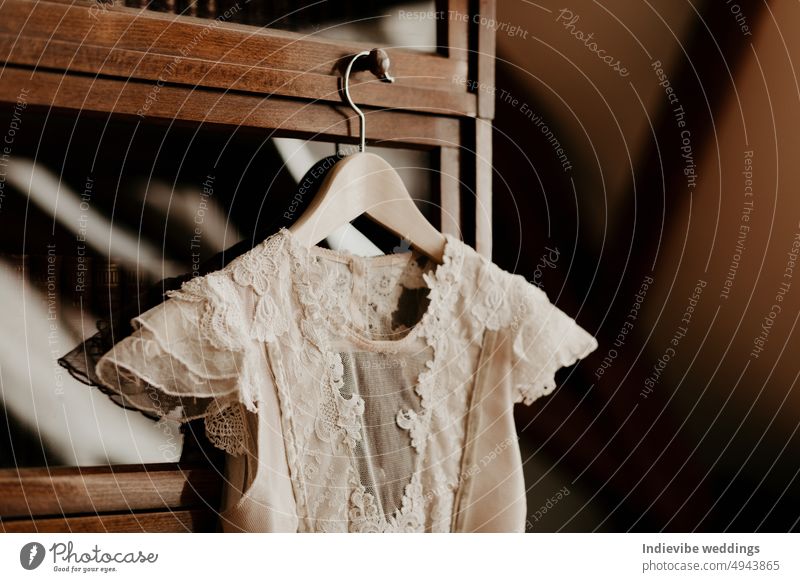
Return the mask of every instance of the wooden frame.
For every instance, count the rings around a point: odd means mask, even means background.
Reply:
[[[175,464],[157,464],[80,468],[38,468],[0,471],[0,530],[7,532],[43,531],[54,532],[85,531],[112,531],[139,532],[144,531],[179,532],[213,528],[214,515],[221,485],[221,477],[211,468],[185,467]]]
[[[0,105],[13,106],[22,87],[27,88],[27,105],[47,111],[137,119],[145,123],[177,123],[205,127],[220,126],[316,140],[356,143],[358,131],[357,118],[340,102],[340,64],[346,56],[373,47],[281,31],[98,4],[91,0],[7,0],[0,5]],[[491,254],[491,120],[495,112],[491,95],[470,88],[494,83],[494,30],[478,24],[475,16],[494,17],[495,0],[439,0],[436,9],[462,17],[437,21],[438,51],[429,53],[388,47],[396,84],[377,83],[368,72],[354,75],[353,94],[367,116],[369,143],[434,151],[440,176],[441,230],[460,235],[488,258]],[[0,470],[0,523],[5,531],[199,531],[212,529],[221,480],[216,470],[203,465],[162,465],[99,468]]]
[[[292,97],[338,103],[339,65],[344,57],[373,47],[362,43],[348,43],[194,17],[178,17],[150,11],[114,6],[98,10],[92,0],[65,1],[61,0],[8,0],[0,6],[0,59],[16,65],[127,79],[223,89],[227,91],[252,91],[262,95]],[[477,96],[463,85],[453,84],[453,76],[467,76],[467,62],[463,53],[447,56],[402,50],[392,50],[392,73],[400,81],[392,86],[370,82],[358,90],[359,103],[371,106],[435,112],[453,115],[475,115]],[[364,72],[362,80],[371,78]]]

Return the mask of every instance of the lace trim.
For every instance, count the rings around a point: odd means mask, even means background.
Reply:
[[[452,320],[459,293],[460,274],[465,259],[461,242],[448,236],[443,261],[430,273],[415,273],[428,286],[428,307],[417,324],[402,339],[381,344],[380,350],[390,352],[417,335],[424,337],[433,354],[419,375],[415,391],[420,397],[420,411],[400,411],[396,419],[401,428],[408,428],[416,454],[417,464],[409,484],[405,487],[399,507],[389,519],[382,513],[374,496],[360,481],[353,466],[349,467],[352,491],[349,502],[350,531],[424,531],[425,526],[422,469],[435,407],[442,406],[443,399],[436,393],[436,374],[441,367],[448,340],[448,325]],[[329,386],[333,394],[340,394],[341,358],[329,349],[330,338],[340,336],[349,318],[343,307],[343,294],[334,291],[343,287],[333,273],[324,271],[309,250],[299,245],[287,231],[282,231],[294,267],[290,274],[303,314],[300,324],[301,334],[325,356],[330,371]],[[348,447],[353,447],[361,436],[360,418],[363,414],[363,401],[354,397],[347,419],[338,419]],[[333,402],[322,401],[315,432],[323,440],[336,437],[331,429],[334,417]],[[298,492],[306,490],[305,480],[313,475],[302,475],[296,485]],[[339,400],[339,414],[349,409],[342,404],[350,401]],[[380,297],[380,278],[374,278],[373,283],[379,286],[375,293]],[[314,459],[308,459],[313,473]]]
[[[192,303],[203,303],[203,311],[198,323],[203,338],[211,345],[222,350],[243,351],[244,339],[242,332],[245,320],[238,301],[238,295],[229,277],[222,272],[201,277],[197,277],[183,284],[179,290],[174,290],[167,293],[168,297]],[[136,321],[142,321],[140,317]]]
[[[503,273],[495,264],[484,261],[480,270],[478,286],[482,292],[472,305],[471,310],[472,316],[490,330],[497,330],[507,322],[506,306],[508,290],[501,283]]]
[[[288,388],[286,373],[279,357],[271,361],[274,370],[275,382],[281,409],[280,419],[285,446],[288,465],[296,501],[300,523],[304,523],[307,530],[311,532],[311,517],[308,510],[309,505],[307,492],[304,486],[306,479],[301,470],[300,453],[296,437],[297,429],[296,421],[291,404],[292,396]]]
[[[336,282],[335,275],[320,268],[318,259],[312,255],[310,249],[300,245],[287,229],[282,229],[276,236],[283,236],[294,266],[290,274],[304,313],[304,319],[301,323],[301,331],[306,338],[324,352],[330,337],[341,337],[351,319],[348,309],[349,305],[341,300],[341,294],[328,290],[341,288]],[[398,347],[411,340],[418,335],[439,337],[446,334],[446,327],[450,320],[451,308],[457,299],[460,282],[459,274],[464,261],[463,243],[449,235],[445,235],[446,241],[442,263],[431,272],[421,273],[413,268],[409,271],[417,278],[421,278],[428,287],[428,307],[417,324],[401,339],[381,343],[381,351],[392,351],[392,346]],[[377,344],[367,340],[367,344]]]
[[[514,276],[517,291],[514,295],[516,304],[511,321],[507,324],[513,336],[512,352],[515,358],[513,373],[515,380],[514,402],[529,405],[542,396],[547,396],[556,389],[555,373],[561,368],[571,366],[594,351],[598,345],[596,339],[549,301],[546,294],[540,289],[529,285],[522,277]]]
[[[168,418],[183,422],[204,417],[206,434],[214,445],[231,454],[242,454],[247,443],[241,406],[256,413],[257,390],[247,352],[247,338],[238,292],[228,273],[221,271],[186,281],[179,289],[168,292],[169,300],[140,315],[133,320],[134,333],[117,344],[97,362],[96,371],[99,380],[127,404],[152,413],[159,418]]]
[[[242,255],[225,268],[230,271],[234,281],[244,287],[251,287],[259,296],[263,296],[269,291],[272,280],[279,270],[279,253],[284,241],[283,237],[272,235],[265,240],[262,244],[256,247],[251,251]]]
[[[332,352],[326,352],[326,363],[329,391],[323,396],[315,425],[316,435],[324,442],[339,441],[353,451],[362,438],[362,421],[365,405],[364,401],[359,395],[353,394],[348,398],[344,398],[341,392],[343,384],[343,364],[340,354]]]
[[[446,244],[442,264],[431,273],[423,273],[422,276],[429,290],[428,296],[429,302],[428,310],[424,313],[418,326],[422,335],[435,342],[447,334],[447,327],[452,320],[453,309],[459,296],[461,277],[465,259],[464,243],[446,233]]]
[[[279,270],[279,252],[283,242],[281,237],[270,236],[260,245],[239,257],[219,272],[192,279],[183,284],[179,290],[168,292],[168,297],[192,303],[204,302],[202,315],[197,323],[203,338],[216,348],[236,352],[243,352],[248,338],[263,342],[272,342],[289,329],[289,322],[268,291]],[[242,455],[246,450],[247,436],[243,408],[234,402],[211,401],[204,416],[206,435],[212,444],[232,455]],[[252,380],[253,371],[245,361],[233,376],[237,379],[238,401],[248,410],[256,413],[258,397],[256,385]],[[248,325],[243,314],[236,285],[252,288],[258,297],[254,316]],[[193,381],[198,382],[203,378],[194,377]]]
[[[399,427],[409,432],[412,447],[419,453],[423,446],[424,442],[427,437],[429,415],[427,410],[420,415],[412,409],[398,411],[396,417],[396,421]]]
[[[382,333],[390,336],[409,332],[411,328],[402,322],[396,324],[393,318],[394,310],[399,309],[402,296],[409,291],[424,288],[423,270],[417,259],[412,257],[404,264],[399,272],[390,272],[385,266],[366,270],[367,300],[363,310],[361,327],[369,330],[373,333]],[[346,292],[346,285],[341,287]]]
[[[580,360],[586,357],[597,348],[597,342],[593,337],[583,332],[588,337],[578,338],[571,338],[567,340],[550,356],[545,364],[535,372],[529,372],[530,363],[526,361],[521,362],[522,370],[515,370],[515,375],[522,376],[526,375],[531,378],[516,382],[514,402],[529,405],[539,398],[551,394],[557,386],[555,375],[561,368],[572,366]],[[515,340],[515,352],[517,349],[517,342],[521,336]]]
[[[387,520],[380,511],[373,495],[367,492],[363,485],[358,485],[350,495],[350,507],[348,513],[350,521],[349,531],[359,533],[415,533],[424,531],[425,519],[422,487],[421,482],[421,471],[416,471],[410,482],[405,488],[401,507],[396,510]]]
[[[209,409],[205,417],[205,433],[208,439],[213,445],[230,454],[236,456],[244,454],[247,450],[246,444],[247,440],[245,420],[243,410],[239,405],[233,404],[220,408],[218,403],[215,402],[209,405]]]
[[[307,249],[301,247],[288,231],[282,229],[279,233],[286,241],[293,264],[291,275],[294,286],[305,316],[301,323],[301,332],[310,343],[318,348],[322,353],[326,352],[329,337],[328,328],[329,318],[324,314],[333,312],[333,322],[342,321],[345,315],[340,301],[336,301],[336,293],[325,293],[329,289],[334,289],[326,279],[331,277],[330,273],[324,273],[320,268],[314,268],[315,262],[311,257]]]
[[[149,383],[144,379],[125,365],[106,355],[99,363],[97,372],[100,381],[117,395],[123,403],[133,408],[141,409],[152,414],[159,419],[168,419],[186,421],[202,418],[202,414],[190,415],[184,414],[180,396],[173,396],[166,392],[164,398],[151,399],[150,403],[146,404],[119,389],[115,388],[116,384],[130,386],[136,388],[135,394],[143,393],[150,389],[157,388],[162,391],[165,389]],[[116,381],[111,376],[107,376],[105,370],[106,365],[114,369]]]
[[[250,327],[250,337],[261,342],[274,342],[279,336],[288,331],[289,327],[289,323],[283,312],[275,303],[274,299],[270,295],[266,294],[259,299],[256,309],[254,317]]]

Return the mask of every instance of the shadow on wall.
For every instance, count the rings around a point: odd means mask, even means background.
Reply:
[[[516,23],[528,34],[512,36],[498,30],[495,210],[496,260],[541,285],[555,302],[597,336],[601,347],[583,363],[560,376],[565,384],[550,400],[518,412],[529,485],[529,514],[564,487],[580,492],[563,498],[540,523],[548,530],[785,530],[797,527],[798,512],[789,502],[798,493],[797,426],[797,368],[789,356],[800,347],[795,329],[800,299],[793,282],[800,243],[800,203],[792,193],[800,179],[795,161],[800,147],[796,63],[800,44],[790,32],[800,23],[800,8],[790,3],[641,3],[576,1],[570,4],[499,2],[497,20]]]

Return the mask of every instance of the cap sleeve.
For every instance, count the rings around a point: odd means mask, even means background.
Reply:
[[[515,275],[512,287],[516,303],[510,327],[512,346],[512,372],[514,401],[528,405],[538,398],[552,392],[556,388],[555,374],[560,368],[572,365],[596,349],[598,344],[594,337],[582,328],[570,317],[550,302],[545,292],[536,286],[529,283],[521,276]]]
[[[206,433],[215,445],[233,454],[243,452],[244,437],[241,433],[244,409],[256,412],[256,399],[252,381],[251,340],[245,332],[242,303],[238,288],[225,271],[190,280],[177,291],[169,292],[169,299],[132,320],[133,333],[112,347],[98,362],[96,372],[99,379],[117,401],[150,414],[183,422],[201,417],[206,419]]]

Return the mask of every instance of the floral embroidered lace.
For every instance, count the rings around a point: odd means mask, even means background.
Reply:
[[[102,357],[95,371],[102,382],[128,405],[156,415],[183,420],[204,417],[208,439],[232,457],[246,460],[231,471],[222,529],[254,531],[389,531],[520,530],[524,522],[524,489],[520,481],[521,465],[510,413],[514,401],[528,404],[555,389],[554,372],[595,350],[596,341],[549,301],[540,289],[492,264],[456,238],[448,236],[442,265],[435,265],[413,252],[366,258],[315,247],[304,248],[284,228],[222,270],[188,281],[165,302],[133,320],[136,331]],[[475,472],[475,456],[485,447],[508,442],[495,462]],[[490,481],[500,483],[477,498]]]

